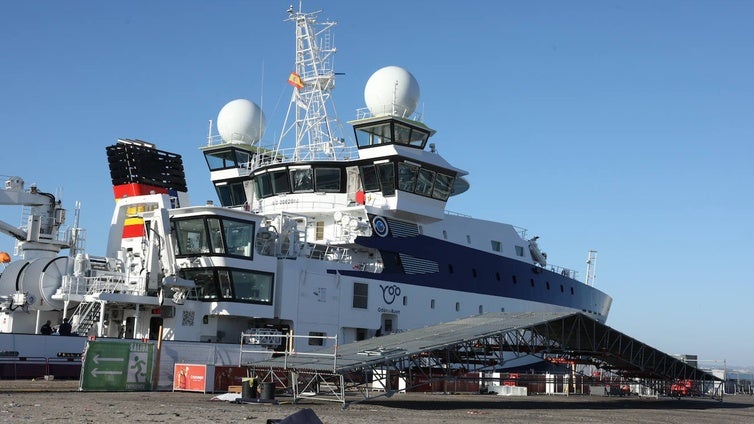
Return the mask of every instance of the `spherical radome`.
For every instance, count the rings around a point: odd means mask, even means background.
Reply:
[[[226,104],[220,111],[217,118],[217,129],[223,140],[228,143],[244,143],[253,144],[259,141],[262,137],[266,129],[266,119],[262,110],[257,104],[245,99],[236,99]]]
[[[364,99],[369,110],[374,116],[385,115],[395,115],[407,117],[415,111],[418,104],[420,92],[419,84],[412,74],[405,69],[397,66],[387,66],[376,71],[367,81],[364,92]]]

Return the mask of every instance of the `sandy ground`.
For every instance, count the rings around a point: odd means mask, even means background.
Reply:
[[[145,422],[156,423],[225,423],[248,422],[264,423],[288,417],[308,407],[324,423],[334,424],[357,423],[551,423],[729,423],[754,423],[754,397],[743,395],[727,397],[721,402],[711,400],[615,398],[583,396],[532,396],[518,398],[489,395],[397,394],[391,397],[352,404],[345,409],[339,403],[305,400],[293,405],[290,398],[278,396],[279,404],[242,404],[213,400],[217,395],[187,392],[79,392],[77,381],[16,381],[0,380],[0,422],[119,423]]]

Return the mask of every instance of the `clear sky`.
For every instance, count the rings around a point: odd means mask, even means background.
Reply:
[[[471,190],[450,200],[448,209],[481,218],[515,224],[537,236],[551,263],[580,270],[584,278],[588,250],[598,250],[596,285],[615,298],[608,325],[671,354],[699,354],[702,366],[754,365],[754,221],[754,47],[754,1],[430,1],[383,0],[378,2],[307,1],[303,10],[324,10],[320,17],[335,19],[336,70],[344,73],[333,96],[343,121],[355,118],[355,109],[364,106],[363,88],[372,71],[395,64],[410,69],[421,85],[420,109],[426,124],[438,131],[434,138],[438,151],[455,166],[468,170]],[[72,223],[74,201],[82,201],[81,225],[87,229],[89,254],[102,255],[114,199],[104,148],[120,138],[137,138],[156,143],[160,149],[183,154],[192,202],[198,205],[216,197],[199,147],[206,142],[207,126],[227,101],[243,97],[262,104],[268,119],[268,141],[280,133],[291,87],[285,83],[293,65],[293,23],[284,22],[290,1],[73,1],[0,2],[0,176],[18,175],[47,192],[61,191]],[[20,208],[2,207],[0,218],[15,225],[20,221]],[[1,237],[0,250],[13,249],[10,237]]]

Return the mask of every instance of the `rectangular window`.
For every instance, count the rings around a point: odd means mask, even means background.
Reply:
[[[382,163],[377,165],[376,165],[383,195],[391,195],[395,193],[394,167],[392,163]]]
[[[430,196],[431,195],[435,177],[435,172],[427,169],[420,169],[417,180],[416,186],[415,193],[426,196]]]
[[[214,253],[220,254],[224,254],[225,252],[221,227],[220,224],[220,220],[216,218],[208,218],[207,222],[210,234],[211,250]]]
[[[219,296],[219,288],[214,269],[184,269],[179,272],[179,276],[187,280],[193,280],[196,287],[192,289],[196,298],[199,300],[203,300],[208,301],[217,300]]]
[[[436,176],[432,197],[441,200],[447,200],[450,195],[453,183],[454,178],[450,176],[438,173]]]
[[[309,332],[309,334],[308,345],[317,346],[323,346],[324,344],[324,340],[323,338],[326,334],[322,332]]]
[[[368,308],[368,285],[364,283],[354,283],[353,288],[354,291],[353,296],[353,308],[366,309]]]
[[[228,219],[223,219],[223,224],[225,240],[227,245],[228,253],[232,255],[248,257],[252,257],[253,252],[252,243],[255,226],[254,222],[247,222]]]
[[[257,192],[260,198],[264,198],[272,196],[273,194],[271,178],[269,174],[265,173],[265,174],[260,175],[255,178],[257,186]]]
[[[417,175],[419,168],[418,166],[403,162],[398,164],[398,189],[406,192],[413,193],[415,188]]]
[[[339,168],[315,168],[315,183],[316,191],[321,192],[341,192],[341,173]]]
[[[491,246],[493,251],[497,252],[501,252],[502,250],[502,245],[500,241],[492,240],[491,241]]]
[[[233,286],[234,298],[241,301],[247,301],[255,303],[272,304],[274,274],[252,271],[230,270],[231,278]]]
[[[278,171],[273,173],[272,174],[272,183],[275,194],[287,193],[290,191],[290,187],[288,173],[285,171]]]
[[[362,180],[362,184],[365,192],[370,192],[379,191],[380,189],[379,181],[375,167],[371,165],[360,166],[360,175]]]
[[[516,245],[515,247],[516,255],[520,257],[523,257],[524,255],[524,248],[525,247]]]
[[[173,229],[176,240],[176,250],[178,255],[192,255],[210,252],[204,220],[203,218],[196,218],[194,219],[188,219],[173,221]]]
[[[313,191],[313,172],[311,168],[302,168],[300,169],[292,169],[290,172],[290,176],[293,188],[293,193],[305,192],[309,192]]]
[[[324,222],[322,221],[318,221],[316,222],[315,231],[315,240],[323,240],[324,238]]]

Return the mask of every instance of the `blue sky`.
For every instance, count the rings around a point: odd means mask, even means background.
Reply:
[[[596,285],[614,297],[609,325],[668,353],[698,354],[704,366],[754,365],[754,340],[751,336],[754,305],[754,169],[754,54],[754,3],[746,1],[539,1],[413,2],[386,0],[378,2],[306,2],[304,10],[324,10],[320,17],[335,19],[336,71],[345,73],[333,95],[342,121],[351,120],[363,102],[363,87],[372,71],[395,64],[409,69],[421,84],[420,108],[426,124],[438,131],[434,138],[438,151],[453,164],[470,172],[471,190],[450,200],[448,210],[528,228],[554,264],[585,271],[588,250],[598,250]],[[88,252],[102,255],[114,200],[104,149],[119,138],[140,138],[184,157],[191,199],[195,205],[216,197],[199,146],[205,143],[208,123],[226,102],[241,96],[262,104],[268,119],[267,140],[279,134],[290,94],[286,79],[293,66],[293,24],[285,21],[289,1],[72,1],[0,2],[0,142],[3,148],[0,176],[17,175],[47,191],[61,190],[72,221],[74,201],[82,201],[81,223],[88,231]],[[20,208],[3,207],[0,218],[16,225],[20,219]],[[1,238],[0,250],[13,249],[9,237]]]

